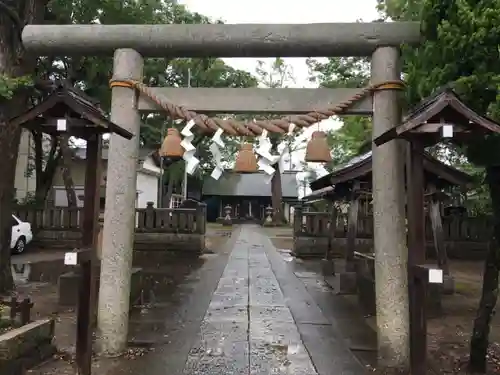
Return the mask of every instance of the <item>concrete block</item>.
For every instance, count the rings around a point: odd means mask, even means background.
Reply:
[[[444,275],[442,289],[442,293],[445,295],[451,295],[455,293],[455,281],[452,275]]]
[[[341,272],[336,275],[336,284],[334,288],[337,294],[356,294],[357,290],[357,280],[355,272]]]
[[[327,259],[323,258],[321,261],[322,271],[323,275],[326,276],[332,276],[336,274],[335,270],[336,272],[335,266],[336,264],[334,260],[332,259]]]
[[[59,306],[66,307],[76,307],[77,305],[79,293],[80,272],[76,270],[62,274],[59,278],[58,287],[59,298],[58,300]],[[133,268],[132,270],[130,302],[131,306],[139,299],[142,288],[142,274],[140,268]]]

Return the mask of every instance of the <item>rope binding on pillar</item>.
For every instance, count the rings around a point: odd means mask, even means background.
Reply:
[[[229,135],[238,136],[260,136],[264,130],[271,133],[284,134],[288,132],[291,124],[299,128],[307,127],[336,115],[340,115],[344,112],[351,106],[368,95],[380,90],[404,90],[405,86],[404,82],[400,80],[395,80],[372,84],[359,90],[356,94],[332,107],[319,110],[314,110],[306,114],[287,116],[280,119],[258,120],[243,122],[232,119],[223,119],[215,117],[209,117],[203,114],[199,114],[184,107],[170,102],[164,98],[154,94],[148,86],[138,81],[125,79],[112,79],[110,82],[110,87],[123,87],[137,90],[165,111],[173,120],[180,119],[187,121],[193,121],[204,133],[214,133],[221,129]]]

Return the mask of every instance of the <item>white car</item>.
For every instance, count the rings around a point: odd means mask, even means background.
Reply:
[[[26,248],[26,245],[32,241],[33,237],[32,231],[30,223],[21,221],[19,218],[12,214],[12,223],[11,244],[10,246],[13,253],[18,254],[23,253]]]

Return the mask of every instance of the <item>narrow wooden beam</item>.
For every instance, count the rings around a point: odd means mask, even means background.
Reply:
[[[441,203],[439,199],[435,195],[437,194],[432,194],[430,198],[429,207],[429,215],[432,229],[434,245],[436,252],[438,267],[443,270],[444,275],[449,276],[450,271],[449,268],[448,259],[445,242],[443,228],[442,223],[442,219],[440,207]],[[436,193],[437,191],[436,187],[431,185],[429,189],[431,193]]]
[[[356,238],[358,230],[358,219],[360,207],[360,197],[358,193],[358,189],[360,188],[360,182],[356,180],[353,187],[351,195],[350,204],[348,210],[348,219],[347,240],[347,244],[345,257],[346,263],[346,271],[354,271],[354,255],[356,244]]]
[[[129,48],[136,50],[146,57],[276,57],[369,56],[378,46],[398,46],[402,44],[418,44],[420,40],[420,26],[418,22],[375,22],[371,23],[326,23],[304,24],[188,24],[148,25],[28,25],[23,28],[22,39],[25,48],[40,55],[112,55],[116,49]]]
[[[98,283],[96,267],[96,250],[99,227],[98,218],[99,214],[100,168],[100,161],[102,156],[101,137],[98,133],[91,138],[87,140],[87,161],[85,179],[82,236],[82,247],[91,249],[89,257],[80,263],[81,269],[81,276],[79,288],[79,299],[77,313],[77,330],[76,353],[76,362],[79,374],[84,375],[91,375],[92,343],[93,331]]]
[[[295,89],[289,88],[266,89],[262,88],[151,88],[153,93],[175,104],[180,105],[199,113],[267,113],[300,114],[331,107],[351,98],[361,90],[359,89],[307,89],[299,88]],[[348,109],[344,114],[365,115],[372,115],[372,96],[368,95]],[[138,106],[138,110],[147,112],[164,111],[147,97],[141,96]]]
[[[426,260],[425,220],[425,215],[424,208],[425,202],[424,197],[425,185],[424,178],[423,155],[424,149],[421,143],[416,140],[407,143],[406,168],[407,200],[408,241],[408,265],[413,266],[419,264],[424,264]]]

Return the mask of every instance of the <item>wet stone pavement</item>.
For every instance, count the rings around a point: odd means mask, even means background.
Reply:
[[[265,251],[259,240],[261,235],[249,229],[241,232],[203,320],[197,342],[191,350],[183,374],[252,374],[259,375],[288,373],[286,374],[308,375],[317,374],[303,344],[278,282],[273,272]]]
[[[321,352],[312,357],[307,349],[314,349],[314,345],[308,348],[303,341],[299,332],[301,325],[312,340],[317,342],[319,338],[317,328],[312,330],[305,326],[328,327],[329,323],[304,288],[297,288],[301,283],[293,273],[280,272],[281,280],[291,294],[285,296],[273,268],[284,262],[266,237],[256,227],[244,226],[240,232],[221,278],[210,302],[194,344],[190,351],[183,371],[184,375],[212,374],[216,375],[235,374],[267,375],[274,374],[317,375],[318,371],[313,361],[315,356],[321,356]],[[340,338],[337,352],[324,353],[322,360],[330,363],[328,373],[335,374],[362,374],[365,370],[346,348]],[[300,283],[294,286],[293,281]],[[335,350],[335,346],[327,348]]]
[[[332,290],[326,287],[320,274],[276,249],[260,227],[252,225],[242,225],[234,230],[231,238],[215,254],[206,255],[179,274],[176,287],[164,282],[159,276],[172,273],[172,267],[179,270],[180,265],[166,265],[144,269],[154,280],[148,309],[134,308],[131,313],[130,332],[136,343],[155,342],[154,351],[133,360],[95,360],[93,375],[206,375],[360,375],[366,373],[366,369],[347,347],[365,340],[365,326],[352,322],[353,310],[345,301],[336,297]],[[51,371],[43,366],[33,375],[72,374],[70,366],[64,370],[56,365]]]

